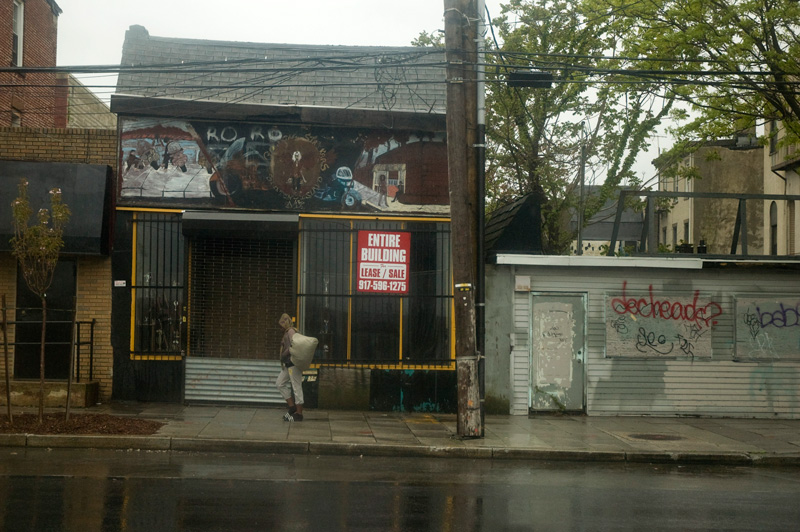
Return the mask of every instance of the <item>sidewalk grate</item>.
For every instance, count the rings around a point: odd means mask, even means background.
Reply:
[[[666,441],[677,441],[685,439],[684,437],[678,435],[670,434],[648,433],[641,433],[637,434],[629,434],[628,437],[631,438],[643,440]]]

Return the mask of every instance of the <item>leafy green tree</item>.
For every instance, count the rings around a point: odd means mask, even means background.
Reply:
[[[36,215],[36,224],[28,225],[33,213],[28,194],[28,181],[22,180],[18,186],[19,196],[12,203],[12,213],[15,235],[11,241],[13,255],[17,258],[23,277],[30,290],[40,298],[42,309],[42,319],[40,349],[39,423],[43,421],[44,399],[45,350],[46,319],[47,315],[46,293],[52,283],[53,276],[63,244],[63,229],[69,219],[70,211],[62,201],[60,189],[51,189],[50,194],[50,209],[40,208]]]
[[[603,183],[599,193],[587,199],[584,209],[584,220],[589,220],[615,192],[621,184],[636,187],[642,182],[632,169],[638,155],[647,148],[650,136],[672,108],[672,99],[659,92],[663,88],[621,71],[626,63],[615,54],[619,39],[606,12],[595,10],[591,2],[574,2],[567,0],[511,0],[502,7],[502,15],[493,21],[497,29],[497,53],[489,54],[489,87],[487,93],[487,188],[489,209],[522,194],[534,193],[542,204],[543,226],[543,249],[545,253],[560,254],[566,252],[575,236],[566,223],[577,205],[580,166],[585,165],[587,180],[592,178]],[[556,79],[552,89],[511,87],[506,81],[508,74],[514,67],[552,72]],[[582,144],[586,159],[581,159]]]
[[[675,98],[686,103],[693,112],[683,116],[684,121],[674,131],[681,144],[727,137],[772,119],[780,120],[787,132],[786,142],[797,142],[800,138],[800,4],[794,0],[584,0],[592,3],[596,11],[609,13],[611,23],[620,38],[620,54],[645,58],[638,66],[648,76],[666,83]]]
[[[666,93],[662,85],[626,71],[631,62],[616,54],[622,38],[614,19],[605,9],[592,0],[509,0],[492,22],[493,30],[486,44],[486,108],[487,210],[491,211],[523,195],[534,194],[542,208],[543,252],[551,254],[565,254],[575,236],[568,223],[579,202],[578,186],[581,167],[585,165],[586,182],[597,181],[602,183],[599,193],[587,198],[584,207],[584,221],[589,220],[622,185],[637,187],[642,182],[633,170],[637,156],[648,148],[650,136],[672,110],[674,95]],[[508,83],[509,73],[517,69],[550,72],[555,80],[552,88],[513,87]],[[419,46],[442,46],[440,35],[424,32],[412,43]]]

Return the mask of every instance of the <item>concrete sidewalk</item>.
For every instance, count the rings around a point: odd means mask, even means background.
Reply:
[[[545,416],[486,416],[484,438],[460,439],[456,433],[456,416],[452,414],[401,413],[306,410],[303,422],[288,423],[282,420],[285,409],[266,406],[187,406],[174,404],[125,403],[98,406],[73,412],[134,416],[166,423],[155,436],[139,436],[0,435],[0,446],[31,447],[81,447],[188,451],[293,453],[362,455],[633,462],[710,463],[733,465],[800,465],[800,420],[630,417]]]

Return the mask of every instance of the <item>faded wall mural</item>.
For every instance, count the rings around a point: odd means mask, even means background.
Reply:
[[[723,313],[722,306],[710,296],[702,294],[698,291],[687,295],[656,291],[651,284],[646,291],[632,292],[624,281],[621,292],[605,294],[606,357],[640,358],[712,357],[712,328],[718,323],[718,319]]]
[[[735,356],[737,360],[800,360],[800,295],[773,296],[735,298],[736,319],[735,323],[736,345]]]
[[[345,211],[391,213],[447,214],[449,200],[445,140],[442,134],[289,126],[251,123],[224,123],[146,118],[124,118],[121,123],[121,138],[119,204],[142,205],[146,204],[311,211]]]

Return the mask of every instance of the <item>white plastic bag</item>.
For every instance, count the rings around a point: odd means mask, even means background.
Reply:
[[[292,337],[292,342],[289,350],[290,354],[290,359],[292,363],[303,371],[309,368],[318,344],[318,339],[306,336],[296,332]]]

